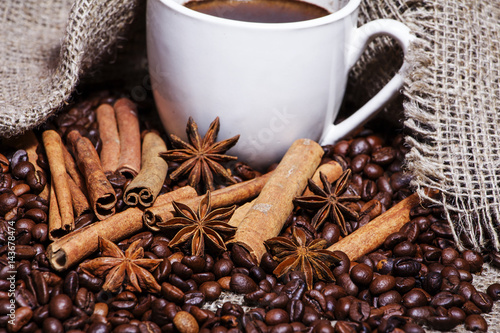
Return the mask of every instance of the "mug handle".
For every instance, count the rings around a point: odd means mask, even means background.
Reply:
[[[403,84],[403,77],[400,73],[406,71],[409,64],[405,61],[397,74],[373,97],[357,111],[339,124],[335,125],[331,124],[327,126],[319,142],[322,145],[331,144],[345,136],[362,124],[378,111],[392,98],[398,93]],[[410,33],[410,29],[402,23],[391,19],[378,19],[365,24],[355,30],[353,40],[348,51],[347,58],[348,69],[352,68],[364,51],[369,42],[377,36],[386,35],[393,37],[401,46],[406,56],[410,43],[417,38]]]

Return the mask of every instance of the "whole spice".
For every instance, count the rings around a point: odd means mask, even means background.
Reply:
[[[317,229],[328,219],[335,223],[339,226],[342,233],[346,237],[347,231],[343,214],[346,214],[350,217],[357,220],[358,216],[357,212],[344,205],[343,202],[352,202],[360,199],[360,196],[349,195],[341,196],[346,190],[351,177],[351,170],[347,169],[333,185],[330,183],[325,175],[321,173],[320,178],[324,188],[320,187],[309,178],[308,183],[309,189],[315,194],[311,196],[303,196],[295,198],[293,202],[297,205],[303,208],[317,211],[312,220],[312,225]]]
[[[99,277],[106,277],[106,281],[102,287],[104,291],[115,292],[119,290],[127,276],[127,289],[139,292],[143,290],[150,292],[157,293],[162,289],[150,272],[154,270],[162,261],[162,259],[150,259],[144,258],[144,249],[138,245],[142,242],[140,239],[132,243],[123,254],[117,245],[103,238],[99,237],[99,248],[101,253],[101,257],[80,264],[80,267],[86,272]]]
[[[97,120],[99,127],[102,144],[102,148],[100,154],[100,158],[103,169],[106,172],[115,172],[118,166],[120,155],[120,137],[118,131],[117,122],[114,108],[108,104],[102,104],[97,108],[96,113]]]
[[[141,166],[141,141],[139,123],[136,105],[130,100],[126,98],[121,98],[116,101],[113,106],[115,111],[120,140],[120,155],[118,163],[117,171],[131,179],[136,176],[140,170]]]
[[[202,181],[208,190],[212,191],[215,189],[214,182],[214,173],[220,176],[230,183],[235,183],[235,181],[224,167],[219,163],[236,160],[236,157],[223,154],[237,143],[239,136],[235,136],[229,139],[218,142],[216,140],[219,131],[220,125],[218,117],[211,123],[209,129],[202,140],[198,132],[198,126],[190,116],[187,126],[186,131],[188,136],[189,144],[183,141],[175,135],[170,135],[171,142],[175,149],[159,154],[167,161],[173,161],[182,163],[170,176],[171,180],[176,180],[180,177],[189,173],[189,185],[195,187]]]
[[[158,225],[162,231],[169,233],[176,232],[174,236],[169,243],[169,247],[174,247],[187,242],[191,244],[191,254],[197,256],[203,256],[206,247],[216,252],[221,252],[226,250],[225,242],[234,235],[236,228],[229,225],[227,222],[236,209],[236,206],[211,210],[211,197],[209,191],[200,202],[197,212],[195,212],[187,205],[174,201],[173,205],[176,217]]]
[[[308,179],[313,175],[321,160],[323,149],[314,141],[307,139],[299,139],[292,144],[255,201],[239,225],[234,239],[230,241],[243,247],[251,254],[255,262],[260,262],[262,256],[266,251],[263,243],[267,240],[278,235],[293,209],[292,199],[303,192]]]
[[[125,203],[130,206],[134,206],[139,204],[144,207],[148,207],[152,205],[160,191],[164,182],[167,172],[168,164],[158,155],[168,149],[167,148],[162,138],[156,132],[148,132],[144,137],[143,141],[142,156],[142,165],[141,170],[138,174],[125,189],[124,198]]]
[[[265,247],[272,255],[274,260],[278,261],[279,265],[275,268],[273,272],[278,278],[292,271],[301,271],[305,276],[308,289],[312,289],[314,279],[330,282],[335,280],[334,276],[330,267],[340,262],[340,258],[330,251],[324,249],[327,242],[323,239],[316,239],[309,242],[307,240],[305,232],[298,228],[293,228],[292,234],[292,238],[282,237],[274,237],[264,242]]]

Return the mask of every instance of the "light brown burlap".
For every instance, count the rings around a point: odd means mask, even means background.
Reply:
[[[35,0],[5,0],[0,3],[0,136],[7,137],[14,136],[43,123],[53,112],[61,108],[74,90],[81,76],[90,70],[96,62],[104,57],[108,57],[112,47],[133,17],[139,0],[49,0],[45,1]]]

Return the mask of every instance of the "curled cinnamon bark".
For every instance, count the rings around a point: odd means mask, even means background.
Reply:
[[[42,135],[44,145],[50,169],[52,182],[50,200],[50,206],[54,205],[54,210],[52,213],[53,219],[49,219],[49,233],[50,237],[58,237],[74,229],[74,217],[73,213],[70,189],[64,161],[62,140],[58,133],[52,130],[46,130]],[[55,214],[60,215],[57,219]]]
[[[329,251],[342,251],[349,257],[352,262],[376,249],[381,246],[387,237],[392,233],[396,232],[408,222],[410,221],[410,210],[422,201],[416,192],[408,197],[402,200],[388,210],[357,230],[342,239],[328,248]],[[427,191],[429,196],[437,195],[437,191]]]
[[[136,105],[133,102],[126,98],[121,98],[115,102],[114,106],[120,139],[120,156],[118,164],[117,171],[124,175],[128,178],[132,178],[136,176],[140,170],[141,166],[141,144],[139,124]]]
[[[78,186],[82,193],[86,196],[88,195],[85,183],[85,179],[84,178],[78,169],[78,168],[74,159],[70,152],[67,150],[66,146],[62,145],[63,151],[63,153],[66,170],[70,177],[76,185],[77,186]]]
[[[152,205],[162,187],[166,177],[168,168],[167,162],[158,155],[168,150],[162,138],[156,132],[149,132],[144,137],[142,151],[142,166],[139,173],[125,189],[124,198],[125,203],[130,206],[135,206],[139,204],[144,207],[148,207]]]
[[[86,196],[85,195],[69,175],[68,176],[68,183],[70,187],[70,193],[71,191],[73,209],[75,217],[79,217],[84,214],[90,213],[92,210]]]
[[[104,172],[114,172],[118,168],[120,155],[120,139],[117,126],[117,122],[114,108],[108,104],[101,104],[96,111],[97,121],[99,126],[100,136],[102,143],[102,148],[100,154],[101,164]]]
[[[257,196],[260,192],[273,173],[272,171],[268,173],[250,180],[233,185],[211,192],[211,206],[213,209],[245,202]],[[153,231],[158,231],[160,230],[157,225],[170,219],[173,218],[174,209],[171,203],[166,203],[168,204],[156,205],[145,210],[143,218],[145,225]],[[198,196],[192,198],[179,201],[182,203],[190,207],[198,207],[201,201],[204,196]]]
[[[98,219],[102,220],[114,214],[115,212],[116,197],[114,189],[107,179],[101,166],[97,152],[88,138],[82,137],[78,131],[74,130],[67,135],[67,139],[75,157],[78,166],[85,179],[87,189],[89,196],[91,206]]]
[[[61,238],[50,244],[47,248],[47,257],[52,267],[58,271],[63,271],[80,262],[98,249],[98,238],[101,237],[116,242],[131,236],[143,229],[142,217],[143,213],[141,209],[133,207],[116,214],[106,219],[92,224],[75,231]],[[196,191],[190,187],[184,187],[177,190],[160,195],[157,200],[164,203],[181,200],[189,197],[196,196]]]
[[[263,242],[278,235],[294,207],[292,199],[302,193],[307,184],[307,180],[311,177],[321,161],[323,150],[320,145],[310,139],[299,139],[294,142],[281,161],[271,177],[240,224],[234,238],[230,242],[244,247],[252,256],[256,262],[260,262],[261,257],[266,251]]]

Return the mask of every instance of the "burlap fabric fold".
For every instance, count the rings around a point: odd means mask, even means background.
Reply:
[[[105,58],[109,60],[112,47],[133,19],[139,0],[22,0],[3,0],[0,5],[0,136],[8,137],[20,134],[41,124],[54,112],[62,107],[74,90],[81,77],[101,59]]]

